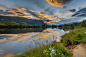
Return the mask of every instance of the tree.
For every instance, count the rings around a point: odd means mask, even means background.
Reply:
[[[62,29],[62,25],[59,25],[58,28],[61,29]]]

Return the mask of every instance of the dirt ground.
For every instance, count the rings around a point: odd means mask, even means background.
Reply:
[[[73,54],[73,56],[71,57],[86,57],[86,44],[80,43],[80,44],[72,46],[68,46],[69,52],[70,50]]]

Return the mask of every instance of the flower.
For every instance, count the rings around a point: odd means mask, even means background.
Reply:
[[[57,38],[56,36],[55,41]]]
[[[44,55],[46,51],[47,53],[47,49],[43,51]]]
[[[53,41],[54,39],[54,34],[53,36]]]
[[[53,54],[56,52],[53,48],[51,52]]]
[[[50,47],[47,51],[47,49],[43,51],[44,55],[46,52],[47,56],[49,53],[51,56],[52,57],[52,55],[56,55],[55,51],[56,53],[56,50],[54,49],[55,48],[50,46]],[[50,51],[51,51],[51,52],[50,53]]]
[[[46,40],[46,43],[48,43],[48,40]]]
[[[85,31],[85,33],[86,33],[86,32]]]

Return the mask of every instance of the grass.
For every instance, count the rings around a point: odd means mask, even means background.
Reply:
[[[72,45],[80,43],[86,43],[86,35],[85,31],[86,33],[86,28],[80,28],[72,30],[68,33],[66,35],[65,33],[62,37],[61,35],[62,40],[61,38],[61,43],[64,43],[65,46]]]
[[[16,57],[68,57],[72,56],[72,53],[67,50],[64,46],[63,44],[55,42],[52,43],[54,44],[45,45],[41,46],[38,48],[31,49],[27,51],[26,50],[23,54],[19,55],[14,56]]]

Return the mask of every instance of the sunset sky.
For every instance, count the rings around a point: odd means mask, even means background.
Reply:
[[[79,22],[85,19],[86,19],[86,0],[0,0],[0,15],[7,16],[14,16],[23,17],[29,19],[43,20],[45,22],[43,23],[52,24],[58,24],[56,25],[61,24],[75,22]]]

